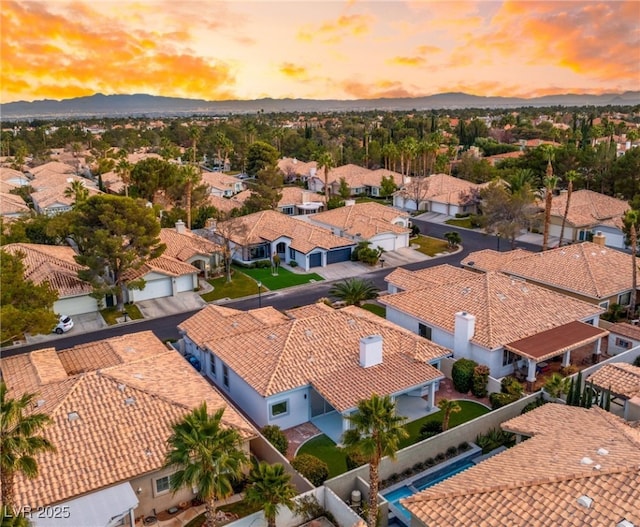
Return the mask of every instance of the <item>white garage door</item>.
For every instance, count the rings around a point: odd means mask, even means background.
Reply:
[[[431,209],[432,213],[433,212],[444,214],[448,214],[448,208],[447,204],[444,203],[432,202]]]
[[[380,247],[386,251],[393,251],[397,248],[396,245],[396,236],[392,234],[387,235],[382,235],[376,236],[370,239],[371,244],[369,247],[374,249]]]
[[[81,296],[65,298],[60,299],[54,303],[53,308],[54,312],[71,316],[80,314],[96,312],[98,308],[96,300],[88,295]]]
[[[139,301],[172,296],[172,279],[169,277],[160,279],[147,281],[144,289],[140,290],[132,290],[131,292],[134,301]]]
[[[193,282],[193,275],[187,275],[176,278],[176,284],[177,292],[186,292],[193,291],[194,287]]]

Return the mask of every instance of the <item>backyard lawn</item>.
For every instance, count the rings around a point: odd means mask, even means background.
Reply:
[[[327,463],[329,470],[329,479],[347,471],[345,454],[327,435],[321,435],[307,441],[300,448],[297,454],[304,453],[314,455]],[[490,412],[490,409],[481,404],[471,401],[465,401],[459,400],[458,403],[462,409],[459,413],[451,413],[449,429],[458,425]],[[401,442],[400,449],[405,448],[419,441],[419,430],[426,421],[442,421],[442,411],[430,415],[408,423],[406,427],[409,437]]]
[[[447,241],[435,238],[420,235],[410,240],[411,245],[418,245],[417,251],[430,256],[434,256],[439,253],[448,252],[448,245]]]

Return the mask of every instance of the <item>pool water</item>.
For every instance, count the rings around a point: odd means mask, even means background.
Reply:
[[[398,501],[413,495],[418,491],[421,491],[445,480],[475,465],[470,461],[464,460],[434,473],[414,481],[410,488],[407,484],[387,493],[382,494],[388,502],[397,508],[397,509],[408,522],[410,519],[410,514]]]

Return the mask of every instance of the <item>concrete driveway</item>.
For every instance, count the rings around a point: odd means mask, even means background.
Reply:
[[[183,292],[174,296],[136,302],[136,305],[140,310],[145,319],[152,318],[163,317],[177,313],[186,312],[198,309],[206,305],[206,303],[202,298],[199,293],[193,292]]]

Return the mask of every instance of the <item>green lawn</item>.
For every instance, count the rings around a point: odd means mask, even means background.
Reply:
[[[111,307],[100,310],[100,312],[103,318],[108,325],[113,325],[117,323],[116,319],[123,316],[121,311],[117,311],[115,307]],[[124,308],[127,314],[129,320],[135,320],[144,318],[138,307],[134,304],[125,304]]]
[[[264,288],[271,290],[275,290],[324,280],[321,276],[315,273],[300,274],[292,272],[281,267],[278,270],[278,274],[274,276],[270,267],[268,268],[236,268],[237,271],[245,274],[251,277],[256,281],[262,282]]]
[[[335,443],[326,435],[322,435],[311,439],[302,445],[298,453],[305,453],[313,455],[323,460],[329,466],[329,479],[347,471],[346,458],[344,451],[337,447]],[[463,401],[459,400],[458,403],[462,409],[459,413],[451,414],[449,428],[452,428],[458,425],[490,412],[490,409],[481,404],[471,401]],[[442,421],[442,413],[438,412],[408,423],[406,427],[409,437],[401,442],[400,447],[402,449],[415,443],[419,442],[419,431],[423,424],[428,421]]]
[[[324,434],[313,438],[303,444],[298,451],[298,454],[306,453],[316,456],[327,464],[329,469],[329,479],[347,471],[346,456],[343,450],[337,447],[335,443],[327,436]]]
[[[207,280],[214,287],[213,291],[201,295],[204,300],[208,302],[225,298],[238,298],[256,294],[258,293],[256,281],[243,273],[235,272],[232,276],[232,281],[228,284],[224,276],[217,278]]]
[[[473,229],[474,227],[471,223],[471,218],[467,217],[465,218],[460,218],[450,219],[444,222],[448,225],[450,225],[469,229]]]
[[[416,250],[422,253],[430,256],[434,256],[439,253],[446,252],[448,251],[448,245],[446,241],[435,238],[421,235],[417,237],[410,240],[411,245],[415,244],[419,246]]]
[[[362,304],[362,308],[383,318],[386,318],[386,309],[384,306],[377,304],[372,303]]]

